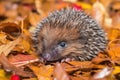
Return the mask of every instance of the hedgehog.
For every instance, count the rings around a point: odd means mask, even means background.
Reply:
[[[62,60],[67,61],[72,60],[87,61],[92,59],[97,56],[98,53],[103,52],[105,51],[108,41],[107,42],[106,34],[102,28],[91,16],[86,14],[83,10],[78,10],[71,8],[63,8],[65,9],[57,10],[51,13],[39,23],[34,32],[32,38],[33,43],[33,47],[34,47],[38,56],[48,62],[53,61],[57,61]]]

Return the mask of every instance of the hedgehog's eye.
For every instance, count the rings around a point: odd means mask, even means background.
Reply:
[[[58,46],[62,47],[62,48],[66,47],[67,43],[63,41],[59,43],[58,42]]]

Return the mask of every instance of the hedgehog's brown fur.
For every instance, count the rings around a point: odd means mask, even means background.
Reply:
[[[84,12],[80,10],[80,11],[71,8],[67,8],[57,11],[56,11],[48,15],[48,17],[47,17],[40,22],[35,31],[33,34],[33,43],[37,53],[43,58],[47,61],[53,61],[61,59],[65,59],[68,58],[82,61],[87,60],[89,60],[96,56],[98,53],[105,50],[107,44],[107,40],[105,36],[105,34],[102,28],[98,25],[96,21],[89,16],[84,13]]]

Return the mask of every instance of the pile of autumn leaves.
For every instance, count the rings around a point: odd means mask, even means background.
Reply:
[[[119,79],[120,69],[120,54],[119,56],[120,50],[120,40],[116,38],[119,36],[120,31],[117,27],[117,29],[109,28],[104,27],[106,31],[108,34],[110,41],[107,48],[106,53],[99,53],[98,56],[91,61],[83,61],[85,62],[76,61],[60,63],[59,62],[53,63],[46,65],[40,61],[39,60],[34,51],[34,48],[32,48],[31,39],[30,40],[31,34],[31,33],[34,29],[37,23],[40,21],[41,17],[40,13],[44,14],[43,13],[39,6],[40,6],[40,1],[38,0],[34,0],[36,1],[35,3],[37,10],[38,13],[33,12],[32,13],[31,8],[34,9],[32,5],[31,4],[19,5],[19,6],[10,2],[0,2],[0,8],[1,6],[0,15],[0,22],[0,65],[0,80],[21,80],[19,79],[26,80],[75,80],[112,80]],[[105,19],[102,17],[107,13],[103,10],[104,6],[99,2],[95,2],[93,6],[92,11],[94,14],[90,14],[96,19],[98,19],[95,13],[99,12],[101,17],[100,20],[97,20],[102,26],[103,24],[101,20]],[[8,5],[13,7],[7,10],[5,8],[5,4],[9,4]],[[65,3],[63,6],[61,3],[61,7],[59,6],[61,8],[69,4]],[[18,13],[20,13],[22,17],[18,16]],[[42,16],[44,16],[47,14],[43,15]],[[28,14],[28,16],[25,15]],[[34,2],[29,2],[32,3]]]

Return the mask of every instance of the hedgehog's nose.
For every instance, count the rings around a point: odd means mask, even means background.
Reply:
[[[42,56],[42,58],[48,61],[51,59],[51,55],[48,53],[44,53],[40,55]]]

